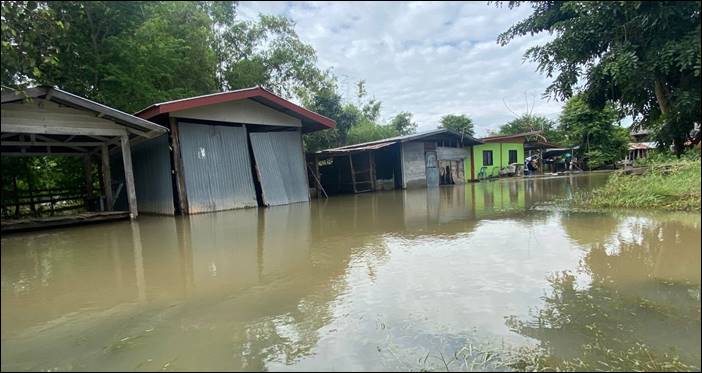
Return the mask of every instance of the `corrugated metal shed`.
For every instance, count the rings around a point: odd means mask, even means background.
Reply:
[[[209,125],[178,122],[178,128],[180,133],[181,155],[183,160],[185,185],[189,206],[189,213],[211,212],[230,209],[257,206],[256,195],[251,170],[246,131],[244,127]]]
[[[390,145],[394,143],[401,142],[401,143],[424,139],[436,136],[441,136],[443,135],[462,140],[464,145],[469,145],[482,144],[483,142],[468,135],[464,135],[448,129],[442,128],[438,129],[414,134],[400,136],[379,140],[356,144],[348,145],[340,147],[328,149],[316,152],[322,154],[328,152],[334,152],[364,149],[373,149],[385,146],[384,144]]]
[[[250,134],[251,143],[260,179],[264,204],[269,206],[308,201],[309,197],[309,190],[302,150],[301,133],[297,131],[285,131],[283,132],[262,132]]]
[[[171,174],[170,172],[171,166],[168,139],[168,135],[162,135],[162,136],[140,143],[133,147],[133,164],[137,199],[139,212],[174,215],[174,207]]]

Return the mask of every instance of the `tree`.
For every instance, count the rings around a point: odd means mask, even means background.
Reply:
[[[412,121],[412,114],[404,111],[397,114],[391,121],[389,125],[394,128],[397,133],[401,135],[406,135],[415,133],[417,128],[417,124]]]
[[[471,118],[466,115],[462,114],[460,115],[450,114],[442,117],[440,122],[441,122],[440,128],[445,128],[467,136],[474,136],[473,122]]]
[[[555,35],[550,42],[530,48],[524,57],[540,64],[538,70],[555,79],[544,94],[563,99],[571,98],[583,81],[583,96],[594,108],[604,108],[608,102],[614,102],[636,120],[636,125],[654,129],[661,146],[673,144],[679,153],[685,140],[689,138],[695,122],[700,123],[700,3],[696,1],[635,1],[625,2],[603,1],[591,2],[587,1],[529,2],[534,12],[499,36],[498,42],[503,45],[520,36],[537,34],[546,31]],[[511,1],[509,7],[518,6],[525,2]],[[700,136],[698,132],[691,141],[699,142]]]
[[[616,124],[619,115],[612,105],[606,106],[602,109],[594,109],[589,106],[585,98],[580,94],[567,101],[560,118],[560,129],[563,133],[565,142],[571,146],[579,145],[588,168],[594,169],[613,164],[621,159],[626,155],[628,140],[628,131]]]
[[[392,125],[380,125],[364,119],[363,121],[352,128],[351,129],[348,134],[347,144],[355,144],[384,139],[400,135]]]
[[[510,135],[533,131],[543,131],[543,135],[550,143],[559,144],[564,141],[563,134],[559,131],[558,131],[556,122],[544,116],[527,114],[524,114],[503,125],[499,128],[498,135]]]
[[[261,85],[285,97],[305,98],[329,85],[331,74],[318,68],[315,49],[298,38],[292,20],[277,16],[261,16],[253,21],[243,21],[236,17],[237,2],[204,2],[68,1],[57,2],[39,1],[3,1],[2,6],[2,88],[20,88],[37,84],[57,85],[72,92],[126,111],[134,111],[156,102],[257,85]]]

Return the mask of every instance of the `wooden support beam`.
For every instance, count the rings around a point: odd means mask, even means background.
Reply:
[[[121,146],[123,159],[125,179],[127,190],[127,195],[130,214],[130,218],[134,219],[138,216],[138,212],[132,165],[131,152],[128,135],[124,134],[121,138]]]
[[[321,184],[321,179],[319,169],[319,158],[316,154],[314,158],[315,165],[314,172],[317,179],[318,184],[317,193],[317,198],[321,198],[322,190],[323,188]]]
[[[105,209],[108,211],[112,211],[113,201],[111,182],[112,182],[111,177],[110,161],[108,147],[106,144],[101,147],[102,171],[103,184],[105,199],[106,197],[106,205]]]
[[[85,151],[87,149],[83,149],[79,147],[100,147],[105,143],[99,142],[71,142],[45,141],[4,141],[0,141],[0,144],[4,146],[47,146],[64,147],[73,148],[77,150]]]
[[[351,174],[351,179],[354,193],[357,193],[356,182],[355,172],[353,164],[352,156],[350,153],[349,156],[348,156]]]
[[[90,211],[91,210],[88,202],[92,199],[93,194],[92,175],[93,168],[91,156],[87,155],[83,155],[84,177],[84,181],[85,185],[84,186],[86,198],[85,197],[84,205],[86,206],[86,210]]]
[[[368,152],[369,162],[370,175],[371,187],[374,192],[376,189],[376,174],[375,165],[374,154],[373,150]]]
[[[173,117],[169,117],[170,135],[170,140],[173,170],[172,171],[175,181],[177,197],[178,197],[177,208],[180,212],[180,214],[185,215],[189,214],[189,207],[184,178],[184,168],[180,148],[179,131],[177,123],[177,118]]]
[[[87,128],[83,127],[48,126],[43,125],[39,126],[29,125],[5,124],[3,123],[2,131],[6,132],[43,134],[66,135],[84,135],[88,136],[92,135],[101,136],[121,136],[126,133],[124,129]]]

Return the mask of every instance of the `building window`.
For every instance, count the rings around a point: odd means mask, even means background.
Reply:
[[[483,152],[483,166],[492,166],[493,164],[493,151],[491,150],[486,150],[484,151]]]
[[[517,163],[517,150],[509,150],[508,153],[509,164]]]

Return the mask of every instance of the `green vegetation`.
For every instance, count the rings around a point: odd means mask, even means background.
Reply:
[[[464,135],[473,136],[474,134],[474,126],[473,122],[471,118],[464,114],[458,115],[452,114],[442,116],[439,128],[445,128]]]
[[[604,108],[609,102],[617,104],[625,114],[636,119],[636,125],[653,129],[658,142],[663,146],[674,145],[677,152],[681,152],[684,141],[700,142],[700,133],[690,136],[694,123],[701,123],[700,86],[701,57],[700,46],[700,1],[628,1],[624,2],[604,1],[549,1],[509,1],[510,8],[527,4],[533,9],[532,14],[499,36],[498,42],[505,45],[515,38],[547,32],[554,36],[549,42],[528,49],[524,58],[537,62],[539,71],[554,79],[544,94],[561,99],[570,98],[580,90],[588,104],[595,108]]]
[[[601,109],[593,109],[581,95],[575,95],[567,101],[560,117],[560,124],[559,129],[563,136],[565,145],[570,146],[578,145],[587,169],[596,169],[606,167],[613,168],[616,162],[624,158],[627,151],[627,145],[629,137],[627,129],[621,127],[616,124],[618,117],[618,112],[612,105],[608,105]]]
[[[199,95],[260,84],[285,97],[305,97],[327,86],[334,77],[318,68],[314,48],[300,40],[294,30],[294,22],[284,17],[262,15],[255,21],[244,21],[237,16],[237,2],[215,2],[203,1],[177,2],[161,1],[157,2],[69,1],[58,2],[40,1],[2,1],[2,88],[20,88],[37,84],[57,85],[73,93],[98,101],[127,112],[133,112],[156,102]]]
[[[562,132],[559,129],[556,122],[542,115],[530,114],[524,114],[499,127],[497,135],[510,135],[533,131],[542,131],[544,136],[549,142],[554,144],[565,145]]]
[[[621,171],[615,173],[611,175],[606,185],[588,194],[577,195],[574,201],[576,206],[599,208],[654,208],[670,210],[699,211],[701,206],[700,161],[698,157],[696,160],[677,160],[673,162],[649,163],[648,168],[643,175],[628,175]]]
[[[357,82],[356,104],[344,101],[341,96],[336,90],[335,83],[331,87],[321,90],[304,102],[304,106],[320,114],[336,120],[338,126],[334,129],[307,134],[304,139],[306,151],[314,151],[346,145],[368,142],[401,135],[416,133],[417,125],[412,119],[412,114],[408,112],[400,112],[386,124],[380,123],[380,116],[382,103],[374,98],[369,99],[364,80]]]

